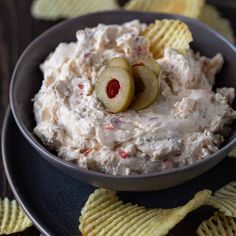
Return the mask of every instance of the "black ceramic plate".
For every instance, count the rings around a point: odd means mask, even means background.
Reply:
[[[23,137],[18,129],[10,112],[8,110],[5,119],[2,136],[2,154],[6,173],[10,184],[16,198],[26,211],[35,224],[44,235],[69,236],[80,235],[78,228],[78,221],[81,209],[89,195],[95,188],[79,182],[65,175],[47,162],[37,153]],[[236,159],[231,158],[227,158],[208,172],[193,180],[173,188],[166,190],[151,192],[142,192],[138,193],[130,192],[118,192],[120,198],[126,202],[137,203],[149,207],[159,207],[166,208],[179,206],[187,201],[199,190],[206,188],[214,190],[236,179]],[[213,213],[214,209],[207,207],[201,207],[189,215],[171,231],[169,235],[190,236],[195,235],[195,231],[200,222],[207,218]]]

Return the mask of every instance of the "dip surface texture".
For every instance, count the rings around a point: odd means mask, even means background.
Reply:
[[[188,165],[205,158],[218,150],[229,130],[230,125],[236,117],[236,113],[230,106],[235,96],[233,88],[219,88],[216,92],[212,91],[216,73],[220,70],[223,64],[223,57],[219,53],[211,59],[194,53],[190,50],[184,55],[173,49],[169,48],[165,50],[164,57],[158,60],[161,71],[159,78],[159,95],[155,102],[146,109],[138,111],[128,110],[122,113],[113,114],[106,111],[101,103],[97,100],[94,88],[97,77],[105,67],[107,60],[116,57],[124,57],[132,64],[141,56],[152,57],[149,48],[149,40],[139,34],[147,27],[136,20],[122,25],[99,25],[95,28],[78,31],[76,35],[78,41],[70,43],[62,43],[48,57],[41,67],[44,77],[42,87],[33,100],[36,125],[34,132],[47,147],[57,152],[61,158],[78,164],[79,166],[93,170],[115,175],[124,175],[159,172]]]

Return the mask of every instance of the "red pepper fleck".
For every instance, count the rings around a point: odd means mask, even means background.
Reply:
[[[128,153],[126,151],[122,150],[119,151],[119,156],[123,158],[127,158],[128,157]]]
[[[77,86],[81,89],[85,88],[84,87],[84,85],[82,84],[80,84]]]
[[[120,89],[120,85],[118,80],[114,79],[113,79],[108,83],[106,91],[109,98],[114,98],[118,93]]]
[[[110,125],[104,126],[105,131],[106,130],[111,130],[115,128],[112,124],[108,124]]]
[[[141,62],[139,63],[133,64],[132,67],[144,66],[143,62]]]
[[[143,52],[142,47],[140,46],[138,46],[136,50],[137,55],[141,55]]]
[[[91,149],[87,148],[85,148],[82,152],[83,155],[87,156],[91,151]]]
[[[89,58],[90,54],[91,56],[91,53],[88,53],[84,54],[84,56],[85,59]]]
[[[204,60],[202,65],[202,69],[205,75],[207,76],[207,75],[209,71],[208,66],[209,68],[209,64],[207,60]]]

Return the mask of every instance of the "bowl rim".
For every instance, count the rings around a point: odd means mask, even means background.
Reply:
[[[81,172],[83,174],[98,177],[110,179],[123,179],[121,180],[130,179],[138,179],[158,177],[162,177],[168,175],[174,174],[181,171],[188,171],[196,168],[196,167],[204,164],[222,153],[227,152],[236,144],[236,137],[231,140],[231,141],[221,148],[215,153],[202,160],[200,160],[190,165],[185,166],[180,168],[173,169],[160,172],[156,172],[145,174],[131,175],[123,176],[106,174],[104,173],[91,170],[81,167],[73,163],[64,160],[51,152],[33,136],[33,134],[26,128],[24,124],[20,122],[20,117],[17,112],[15,104],[14,93],[15,83],[17,79],[17,74],[19,69],[24,63],[25,58],[27,58],[27,55],[41,39],[46,37],[51,34],[52,34],[58,30],[62,29],[68,25],[75,23],[82,18],[86,18],[95,17],[100,15],[113,14],[115,18],[116,14],[129,15],[135,14],[134,19],[138,19],[139,15],[148,15],[154,16],[158,19],[159,18],[163,18],[178,19],[182,20],[187,23],[200,27],[213,34],[224,43],[236,54],[236,47],[228,40],[223,36],[213,29],[197,20],[193,19],[183,16],[174,14],[153,12],[153,13],[138,11],[113,10],[111,11],[107,11],[99,12],[88,14],[74,18],[63,21],[50,28],[41,34],[37,37],[28,45],[19,58],[16,64],[11,78],[10,89],[9,97],[11,110],[14,118],[18,127],[23,135],[26,139],[41,155],[45,159],[50,162],[72,170]]]

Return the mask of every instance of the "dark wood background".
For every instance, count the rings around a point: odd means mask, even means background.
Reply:
[[[31,17],[30,12],[30,7],[33,0],[0,0],[0,128],[8,103],[8,91],[11,75],[18,58],[22,52],[31,41],[40,34],[58,22],[56,21],[50,22],[37,20]],[[219,7],[225,17],[230,18],[232,22],[235,22],[234,28],[236,31],[236,0],[209,0],[208,2],[212,3]],[[13,198],[12,194],[4,174],[1,158],[0,159],[0,197],[9,196],[7,197]],[[19,236],[35,236],[40,234],[35,227],[33,227],[20,234],[13,234]],[[124,3],[126,0],[120,0],[119,3]]]

